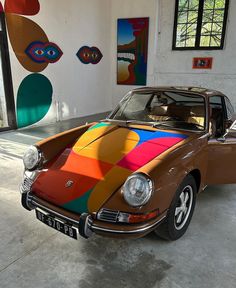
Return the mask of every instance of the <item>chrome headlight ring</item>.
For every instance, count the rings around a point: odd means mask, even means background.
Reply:
[[[153,181],[146,175],[142,173],[136,173],[127,178],[127,179],[122,188],[122,191],[124,199],[130,206],[135,207],[140,207],[146,204],[150,199],[153,193],[154,187]]]
[[[42,153],[36,146],[30,146],[23,156],[23,160],[24,164],[26,170],[32,171],[39,167],[42,162],[43,158]]]

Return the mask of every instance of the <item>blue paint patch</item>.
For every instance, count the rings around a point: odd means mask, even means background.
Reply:
[[[140,139],[138,144],[137,146],[147,141],[149,141],[153,139],[162,138],[168,138],[172,137],[176,138],[180,138],[184,139],[188,138],[188,136],[183,134],[174,133],[158,131],[149,131],[137,129],[129,129],[131,130],[138,134]]]

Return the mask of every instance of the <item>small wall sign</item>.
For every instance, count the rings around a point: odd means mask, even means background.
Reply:
[[[193,69],[212,69],[213,59],[212,57],[202,58],[204,57],[195,57],[197,58],[193,58]]]

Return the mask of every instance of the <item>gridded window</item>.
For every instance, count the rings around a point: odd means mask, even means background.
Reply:
[[[173,50],[196,49],[223,49],[225,34],[228,10],[229,0],[176,0],[176,7],[175,20],[173,42]]]

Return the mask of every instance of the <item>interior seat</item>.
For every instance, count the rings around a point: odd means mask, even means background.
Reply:
[[[151,110],[149,115],[147,116],[154,121],[165,121],[169,118],[168,113],[168,106],[164,106],[165,105],[161,106],[154,106]]]
[[[205,123],[205,110],[204,106],[200,105],[202,106],[192,106],[190,112],[189,116],[186,120],[186,122],[200,125],[204,127]]]
[[[222,109],[220,108],[213,108],[211,109],[210,122],[210,126],[211,131],[210,132],[212,136],[216,138],[222,136],[224,133],[223,124],[223,120]]]
[[[186,121],[186,118],[189,116],[190,112],[190,108],[192,107],[187,106],[183,106],[174,104],[170,104],[168,108],[168,113],[169,117],[174,118],[176,118],[181,121]]]

